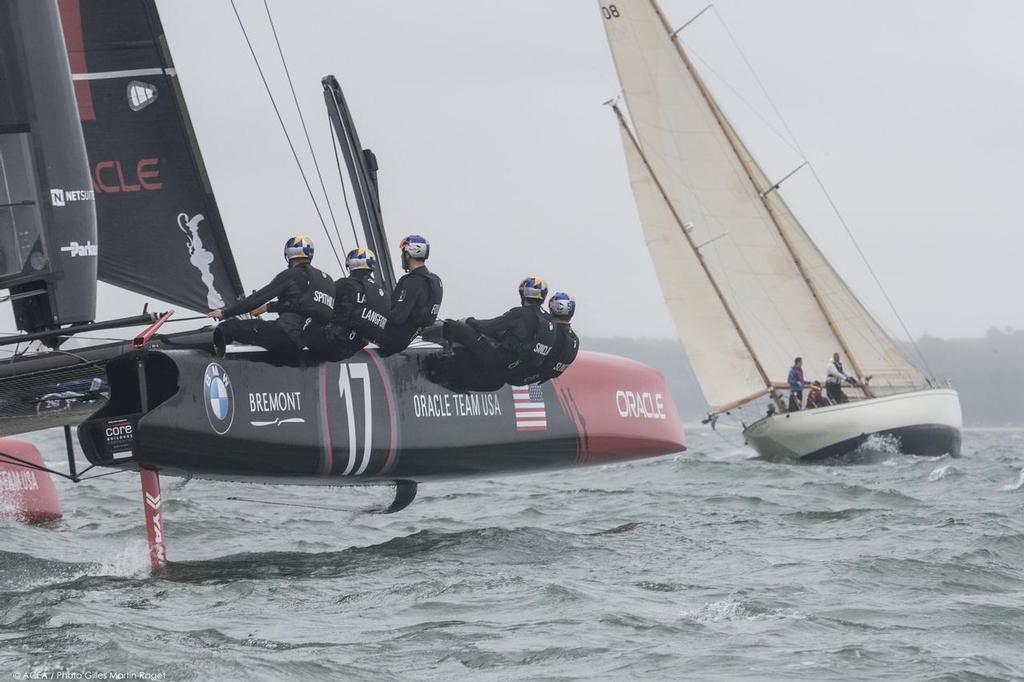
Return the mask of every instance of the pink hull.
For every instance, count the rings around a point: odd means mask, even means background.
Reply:
[[[0,518],[31,523],[50,521],[62,517],[62,510],[57,491],[50,474],[28,468],[4,458],[0,458]],[[23,461],[42,467],[44,463],[36,447],[30,443],[14,438],[0,438],[0,452]]]
[[[565,412],[571,416],[580,435],[578,464],[587,464],[642,458],[679,452],[687,448],[683,426],[666,381],[660,373],[641,363],[617,356],[584,351],[561,378],[554,380],[556,392]]]

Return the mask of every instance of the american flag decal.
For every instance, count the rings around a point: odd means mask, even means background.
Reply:
[[[515,412],[516,427],[517,431],[539,431],[547,429],[546,412],[543,391],[539,384],[530,384],[532,385],[519,387],[513,386],[512,390]]]

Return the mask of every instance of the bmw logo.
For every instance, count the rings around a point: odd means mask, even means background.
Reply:
[[[223,367],[216,363],[210,363],[205,370],[204,381],[205,406],[209,423],[215,432],[222,435],[229,430],[233,422],[234,410],[233,391],[231,381]]]

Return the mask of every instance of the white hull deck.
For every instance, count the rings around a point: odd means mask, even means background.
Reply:
[[[852,402],[820,408],[765,417],[746,428],[744,434],[747,441],[762,457],[813,460],[824,459],[853,451],[872,436],[887,436],[897,439],[902,453],[935,456],[946,454],[959,457],[962,425],[962,415],[957,391],[949,389],[930,389]]]

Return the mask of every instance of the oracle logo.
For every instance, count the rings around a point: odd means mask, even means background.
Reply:
[[[144,190],[151,191],[161,190],[164,184],[159,181],[160,171],[158,167],[160,158],[142,158],[132,167],[131,163],[125,164],[118,160],[101,161],[95,164],[93,179],[94,187],[97,193],[130,193]]]
[[[664,407],[664,396],[660,393],[641,392],[618,390],[615,395],[617,409],[621,417],[628,418],[663,420],[667,418]]]

